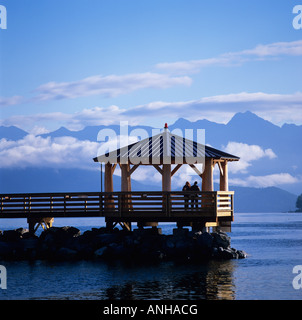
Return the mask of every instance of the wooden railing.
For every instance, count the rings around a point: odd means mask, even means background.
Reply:
[[[169,218],[194,217],[233,217],[233,200],[234,192],[228,191],[215,191],[211,192],[106,192],[100,193],[96,192],[78,193],[42,193],[20,194],[0,194],[0,218],[19,218],[42,217],[96,217],[94,216],[112,217],[133,219],[135,221],[140,218],[162,218],[163,222],[165,217]]]

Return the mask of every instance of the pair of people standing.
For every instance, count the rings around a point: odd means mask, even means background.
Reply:
[[[198,208],[198,194],[186,194],[184,195],[185,199],[185,210],[188,209],[189,200],[191,200],[191,208]],[[183,191],[200,191],[200,188],[198,187],[198,183],[196,180],[192,186],[191,185],[188,181],[187,181],[182,190]]]

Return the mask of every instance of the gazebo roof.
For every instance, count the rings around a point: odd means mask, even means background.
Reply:
[[[147,164],[172,164],[181,163],[186,164],[203,163],[205,158],[212,158],[218,160],[238,161],[240,158],[227,153],[194,141],[181,137],[170,132],[166,127],[164,131],[152,137],[147,138],[137,142],[99,156],[92,159],[96,162],[99,162],[115,164],[116,163]]]

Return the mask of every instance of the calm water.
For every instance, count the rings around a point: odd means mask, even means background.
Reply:
[[[232,246],[246,251],[249,255],[247,259],[221,262],[215,261],[203,264],[176,264],[172,262],[163,262],[153,265],[127,265],[120,263],[107,263],[99,261],[57,262],[36,261],[32,262],[12,262],[0,261],[7,269],[7,290],[0,290],[0,299],[302,299],[302,289],[296,291],[291,284],[294,277],[292,270],[295,265],[302,265],[302,214],[290,213],[273,213],[271,214],[237,214],[230,235],[232,239]],[[104,222],[100,219],[55,219],[55,226],[72,225],[83,231],[95,226],[99,227]],[[16,228],[21,226],[27,227],[24,219],[0,221],[2,230]],[[174,225],[162,224],[163,233],[171,233]]]

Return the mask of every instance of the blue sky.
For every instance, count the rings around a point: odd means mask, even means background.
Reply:
[[[170,123],[181,117],[193,120],[206,118],[213,121],[226,122],[237,112],[249,110],[276,124],[291,123],[302,124],[302,90],[301,85],[302,63],[302,29],[296,31],[291,24],[295,15],[291,13],[298,0],[259,1],[225,0],[208,1],[192,0],[185,1],[169,0],[153,1],[119,0],[110,1],[98,0],[42,0],[0,0],[0,4],[7,7],[7,30],[0,30],[1,59],[0,112],[2,125],[14,125],[29,131],[39,131],[53,130],[63,126],[76,130],[88,125],[119,123],[120,120],[162,127],[164,122]]]
[[[297,30],[292,27],[294,6],[302,3],[297,0],[255,0],[251,1],[235,0],[106,0],[0,0],[7,10],[7,30],[0,30],[0,125],[10,126],[14,125],[31,133],[23,139],[14,142],[0,139],[0,168],[41,166],[96,169],[91,160],[99,146],[96,141],[82,141],[67,136],[55,139],[43,138],[37,134],[52,131],[64,126],[71,130],[79,130],[88,125],[117,124],[124,120],[133,125],[139,124],[162,127],[166,121],[169,125],[181,117],[194,121],[202,118],[226,124],[235,113],[249,111],[280,126],[287,122],[302,126],[302,29]],[[280,157],[275,150],[256,145],[249,145],[231,141],[224,149],[241,157],[239,165],[230,168],[233,184],[244,186],[248,183],[258,187],[281,186],[297,193],[301,188],[302,175],[299,162],[289,169],[286,163],[282,172],[272,170],[269,164]],[[267,159],[266,172],[254,172],[254,161]],[[180,183],[195,172],[178,171]],[[134,179],[141,180],[150,177],[150,171],[141,172]],[[160,178],[153,172],[152,180],[160,182]]]

